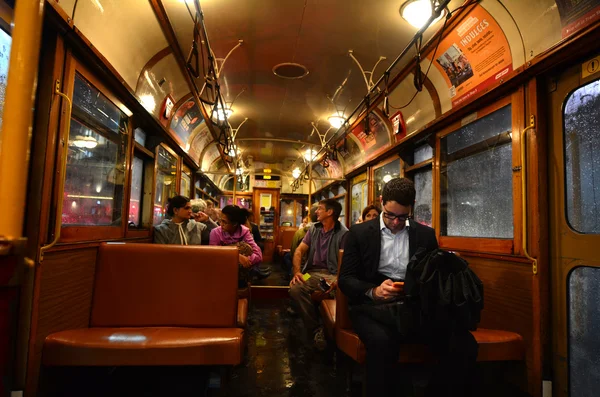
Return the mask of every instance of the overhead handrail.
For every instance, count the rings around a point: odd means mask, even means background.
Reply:
[[[350,125],[349,121],[355,116],[359,116],[364,106],[366,98],[368,98],[372,95],[382,82],[386,80],[388,75],[396,66],[399,62],[411,49],[414,44],[420,39],[431,23],[441,15],[442,10],[444,10],[450,2],[450,0],[443,0],[432,12],[432,14],[423,27],[419,29],[402,51],[379,78],[368,91],[364,98],[346,119],[344,124],[331,136],[327,142],[328,145],[340,136],[340,132],[346,133]],[[323,147],[316,153],[315,160],[322,153]],[[305,172],[308,167],[304,168],[303,173]],[[290,186],[294,185],[294,181]],[[368,111],[368,106],[365,110]],[[464,7],[465,5],[458,8]]]
[[[522,223],[523,253],[526,258],[532,261],[532,271],[534,275],[538,275],[538,264],[537,259],[530,256],[527,249],[528,242],[527,225],[527,185],[526,181],[527,177],[526,170],[526,140],[528,131],[535,128],[535,116],[530,114],[530,125],[521,131],[520,142],[521,172],[522,205]]]
[[[40,247],[39,257],[40,264],[43,260],[44,254],[57,243],[60,238],[62,223],[63,197],[62,197],[64,190],[68,152],[68,142],[70,134],[70,123],[72,111],[72,101],[68,96],[60,91],[60,80],[56,79],[55,84],[54,94],[63,98],[68,102],[67,111],[68,117],[65,118],[66,130],[62,140],[62,146],[61,165],[58,171],[58,193],[55,217],[54,236],[53,240],[49,243]]]

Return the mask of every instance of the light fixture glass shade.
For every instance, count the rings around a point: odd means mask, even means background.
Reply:
[[[301,174],[301,170],[297,167],[292,170],[292,175],[294,179],[297,179]]]
[[[331,126],[337,129],[338,129],[344,124],[345,118],[341,115],[337,115],[337,114],[329,117],[328,120]]]
[[[237,168],[236,170],[236,174],[238,175],[242,175],[243,173],[243,168]]]
[[[317,151],[313,149],[307,149],[305,153],[304,152],[304,157],[306,160],[307,161],[313,161],[315,158],[317,154]]]
[[[217,116],[220,121],[224,121],[226,116],[228,118],[232,115],[233,111],[230,107],[226,107],[224,112],[222,108],[217,109]]]
[[[239,156],[241,153],[240,149],[235,145],[233,146],[232,146],[228,153],[231,157]]]
[[[432,2],[429,0],[408,0],[400,7],[400,14],[409,24],[418,29],[422,28],[432,15],[433,10],[432,7]],[[433,24],[440,20],[446,13],[445,9],[432,23]]]

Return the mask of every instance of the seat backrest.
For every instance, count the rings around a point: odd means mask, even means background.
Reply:
[[[104,243],[99,248],[97,259],[90,327],[132,327],[155,326],[209,327],[235,327],[237,314],[238,254],[237,247],[190,246],[151,244],[118,244]]]
[[[282,249],[290,249],[294,235],[298,229],[299,228],[293,227],[281,227],[280,232],[279,243],[282,247]]]
[[[348,301],[347,297],[343,294],[340,288],[337,288],[335,293],[336,307],[336,314],[335,327],[341,329],[352,329],[352,324],[349,316],[348,307]],[[338,276],[340,272],[344,250],[340,248],[338,255]]]

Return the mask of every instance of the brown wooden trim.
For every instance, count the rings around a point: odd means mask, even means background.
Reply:
[[[135,89],[136,95],[143,80],[145,72],[151,69],[160,61],[167,56],[172,53],[171,47],[167,46],[167,47],[159,51],[153,56],[148,61],[144,66],[139,74]]]
[[[134,140],[133,143],[134,153],[138,153],[138,155],[140,151],[142,153],[146,156],[153,159],[155,158],[155,154],[151,151],[138,143]]]
[[[471,251],[478,251],[491,253],[506,254],[510,255],[514,253],[514,243],[513,239],[497,239],[483,238],[459,237],[439,236],[438,241],[441,248],[448,250]]]
[[[417,164],[410,166],[404,168],[404,172],[407,173],[408,173],[415,170],[429,166],[431,166],[433,163],[433,159],[429,159]]]
[[[129,220],[129,216],[131,196],[132,178],[132,173],[134,153],[133,124],[131,116],[128,120],[128,143],[126,156],[125,177],[123,188],[123,195],[124,201],[121,213],[122,227],[122,235],[126,236]],[[140,217],[142,216],[140,208]]]
[[[514,107],[515,107],[512,101],[513,99],[511,95],[508,95],[489,105],[481,108],[480,108],[474,112],[472,112],[461,119],[454,122],[438,132],[438,136],[442,138],[450,134],[463,127],[463,120],[468,117],[469,117],[475,113],[476,117],[471,121],[468,124],[485,117],[501,108],[510,104],[512,104],[513,109],[513,113],[515,112]]]
[[[122,239],[124,236],[124,231],[122,226],[74,226],[63,226],[62,228],[60,241],[66,243],[80,241],[104,240],[111,239]]]
[[[74,23],[71,17],[67,14],[66,13],[58,3],[56,0],[46,0],[46,2],[56,13],[61,19],[71,27],[73,27]]]
[[[524,126],[525,101],[523,88],[522,87],[512,95],[512,126],[513,130],[512,137],[512,163],[513,171],[517,167],[522,166],[521,161],[521,136],[520,132]],[[523,221],[522,217],[523,197],[521,185],[521,181],[523,174],[522,169],[518,172],[513,172],[512,184],[513,194],[513,236],[515,245],[514,250],[515,254],[523,254]]]
[[[47,253],[64,251],[77,250],[94,247],[98,247],[100,244],[108,242],[116,242],[135,243],[150,242],[148,235],[143,237],[131,237],[115,239],[110,239],[94,241],[83,241],[63,243],[59,243],[47,251]]]
[[[457,253],[460,256],[467,258],[471,257],[476,258],[483,258],[490,259],[507,262],[512,262],[522,264],[529,266],[531,265],[531,261],[525,257],[510,255],[495,254],[491,253],[487,253],[468,251],[458,251],[454,250],[453,252]]]
[[[152,230],[150,229],[133,229],[129,228],[126,232],[126,239],[142,239],[151,238],[152,236]]]

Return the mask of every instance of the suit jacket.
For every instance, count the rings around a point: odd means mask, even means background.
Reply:
[[[349,299],[351,304],[357,304],[369,299],[365,294],[370,289],[379,286],[387,277],[378,272],[380,257],[381,243],[380,217],[351,227],[346,237],[343,258],[338,283],[340,289]],[[412,259],[415,254],[424,255],[438,247],[434,229],[409,219],[409,258]]]

